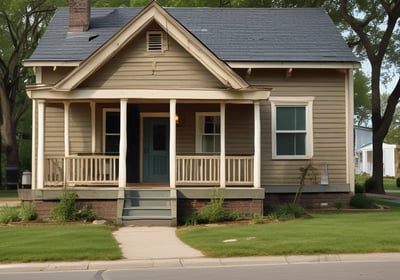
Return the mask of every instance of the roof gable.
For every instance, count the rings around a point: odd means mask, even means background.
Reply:
[[[220,81],[228,88],[240,89],[247,88],[248,84],[227,65],[220,60],[180,24],[155,2],[152,2],[122,28],[117,32],[92,54],[70,74],[55,85],[54,89],[68,91],[74,89],[82,82],[108,61],[149,24],[154,21],[189,53],[196,59]]]

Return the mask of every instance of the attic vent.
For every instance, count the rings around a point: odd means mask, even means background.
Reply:
[[[147,33],[147,51],[154,52],[162,52],[163,50],[163,39],[162,32],[151,32]]]

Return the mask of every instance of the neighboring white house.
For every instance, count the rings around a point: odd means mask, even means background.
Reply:
[[[356,168],[355,173],[357,174],[361,174],[365,173],[371,175],[373,170],[372,150],[372,144],[368,144],[356,150],[355,160],[356,164],[355,165]],[[396,167],[397,163],[396,156],[397,152],[397,145],[393,144],[389,144],[383,143],[383,175],[388,176],[397,177],[397,172]]]

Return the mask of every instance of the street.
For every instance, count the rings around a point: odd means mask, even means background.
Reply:
[[[400,262],[377,262],[342,262],[320,263],[289,264],[269,265],[237,266],[182,268],[162,268],[140,269],[112,270],[76,271],[62,272],[43,272],[21,273],[0,273],[0,279],[15,280],[27,279],[34,280],[61,279],[86,280],[133,279],[144,280],[148,279],[177,280],[205,280],[223,279],[238,280],[249,279],[256,280],[260,279],[289,280],[304,280],[314,279],[335,280],[339,279],[344,280],[363,280],[398,279],[400,270],[399,269]]]

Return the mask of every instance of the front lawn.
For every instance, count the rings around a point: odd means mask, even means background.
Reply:
[[[342,211],[334,213],[322,212],[312,214],[312,218],[300,219],[287,222],[256,225],[212,226],[198,226],[181,228],[177,233],[179,238],[191,246],[203,252],[206,256],[215,257],[255,256],[278,255],[323,254],[356,253],[389,252],[400,252],[400,206],[393,204],[391,210],[375,212],[346,212]]]
[[[400,188],[397,187],[396,182],[396,178],[392,177],[384,177],[383,180],[384,187],[385,191],[396,190],[400,190]],[[371,177],[368,175],[356,175],[356,182],[362,185],[364,185],[365,181]]]
[[[22,226],[9,226],[0,226],[0,262],[22,262],[45,261],[95,260],[112,260],[121,258],[121,253],[118,244],[112,235],[112,231],[110,227],[101,225],[48,225],[42,226],[38,225]]]

